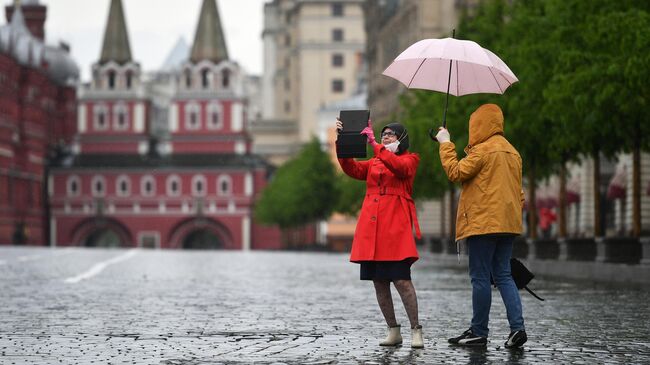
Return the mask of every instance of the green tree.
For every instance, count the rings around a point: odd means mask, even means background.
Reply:
[[[337,193],[334,167],[327,153],[322,151],[318,141],[315,137],[311,142],[304,146],[298,155],[279,168],[270,183],[263,191],[255,209],[256,218],[262,223],[275,224],[284,229],[298,227],[324,219],[330,216],[335,206]]]
[[[351,216],[353,216],[357,214],[361,208],[365,196],[366,186],[365,181],[354,179],[342,173],[336,174],[336,192],[337,190],[336,202],[334,209],[335,212]]]
[[[421,158],[419,170],[414,183],[414,198],[418,200],[441,197],[446,191],[451,191],[452,197],[457,186],[449,182],[441,166],[438,151],[438,144],[429,138],[428,130],[432,128],[435,132],[442,123],[446,98],[446,94],[437,92],[417,90],[409,90],[403,94],[400,100],[402,106],[404,123],[409,131],[411,143],[411,151],[419,154]],[[475,15],[471,17],[466,14],[462,16],[456,38],[473,40],[485,47],[489,48],[495,42],[502,30],[504,19],[505,2],[501,0],[494,0],[481,3]],[[458,97],[450,96],[447,117],[447,127],[460,157],[464,156],[464,150],[468,142],[468,123],[470,114],[480,105],[486,103],[494,103],[504,106],[503,96],[491,94],[475,94]],[[451,198],[449,211],[455,212],[455,200]],[[450,223],[449,231],[453,237],[454,227],[454,218]]]
[[[559,24],[554,37],[557,44],[563,45],[558,50],[558,61],[544,94],[549,101],[546,111],[562,124],[562,133],[556,144],[563,150],[592,156],[595,162],[594,177],[596,207],[595,212],[595,235],[602,235],[602,230],[599,224],[599,157],[601,153],[610,158],[620,151],[633,151],[634,158],[633,199],[634,234],[638,236],[640,232],[640,184],[639,180],[640,150],[648,148],[648,139],[642,139],[650,132],[644,110],[647,105],[650,58],[647,51],[650,41],[650,27],[647,2],[627,1],[612,2],[601,0],[587,2],[573,1],[554,1],[555,18]]]

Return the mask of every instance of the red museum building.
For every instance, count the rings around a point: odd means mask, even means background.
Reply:
[[[64,44],[55,47],[44,43],[44,25],[46,17],[46,7],[39,4],[37,0],[24,0],[22,7],[10,6],[5,7],[7,23],[0,27],[0,244],[46,244],[48,201],[44,199],[48,157],[56,146],[62,146],[71,142],[76,129],[76,98],[75,93],[79,72],[77,65],[70,57],[68,47]]]
[[[251,139],[248,133],[246,76],[238,64],[229,59],[215,0],[203,0],[193,45],[186,60],[171,69],[146,75],[132,57],[122,0],[111,0],[100,58],[92,67],[92,82],[78,87],[76,109],[62,115],[70,118],[52,124],[64,126],[54,140],[65,140],[65,148],[59,148],[46,169],[48,205],[42,227],[49,229],[29,243],[48,242],[53,246],[79,245],[170,248],[281,249],[279,229],[257,225],[253,220],[254,202],[267,181],[270,166],[260,157],[251,153]],[[34,201],[40,197],[41,183],[32,182]],[[0,148],[16,145],[3,136]],[[33,119],[47,118],[44,110]]]

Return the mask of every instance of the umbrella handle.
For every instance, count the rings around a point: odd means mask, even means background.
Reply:
[[[435,142],[439,142],[438,141],[436,137],[436,133],[437,134],[433,128],[431,128],[428,130],[428,134],[431,139]]]

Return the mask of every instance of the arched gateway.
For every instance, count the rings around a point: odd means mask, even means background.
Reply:
[[[102,217],[97,217],[86,219],[76,226],[73,232],[72,239],[74,244],[90,247],[130,247],[134,245],[134,241],[130,233],[122,223],[114,219]]]
[[[231,249],[236,248],[230,231],[222,224],[212,219],[203,217],[186,219],[178,224],[171,232],[169,242],[171,248],[192,249]]]
[[[219,237],[215,234],[209,230],[205,229],[199,229],[192,232],[185,237],[182,244],[182,249],[223,249],[223,243]]]

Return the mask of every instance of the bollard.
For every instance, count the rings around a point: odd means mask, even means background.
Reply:
[[[605,239],[605,237],[595,237],[596,247],[596,256],[595,261],[598,262],[606,262],[608,261],[607,252],[607,243]]]
[[[562,237],[557,239],[558,245],[559,245],[559,249],[558,260],[561,261],[567,261],[570,259],[569,254],[569,246],[568,248],[569,243],[565,237]]]
[[[536,250],[536,240],[531,238],[526,238],[527,246],[528,244],[528,249],[527,260],[535,260],[537,255]]]
[[[642,248],[642,255],[641,259],[640,264],[646,266],[650,266],[650,237],[642,237],[641,236],[640,241]]]

